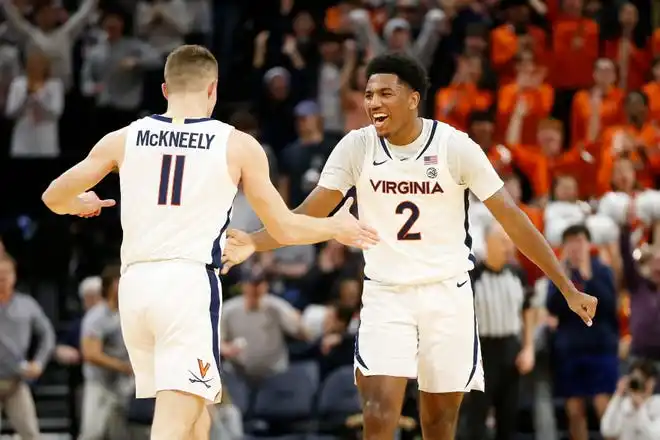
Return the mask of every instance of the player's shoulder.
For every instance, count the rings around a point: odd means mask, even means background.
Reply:
[[[335,148],[344,154],[349,154],[354,155],[362,153],[366,151],[368,145],[378,143],[378,136],[374,127],[370,125],[369,126],[353,130],[350,131],[343,136]]]

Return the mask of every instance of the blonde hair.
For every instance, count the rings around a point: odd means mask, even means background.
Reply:
[[[165,64],[164,75],[165,82],[170,93],[193,91],[200,91],[212,81],[217,80],[218,70],[218,66],[217,61],[213,54],[205,47],[198,45],[183,45],[173,50],[168,56]]]

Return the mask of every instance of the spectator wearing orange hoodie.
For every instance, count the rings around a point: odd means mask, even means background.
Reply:
[[[554,90],[550,85],[544,82],[547,69],[536,65],[533,52],[529,51],[523,51],[517,57],[516,69],[517,73],[516,81],[499,88],[497,108],[497,125],[501,132],[499,134],[503,137],[510,120],[516,111],[522,117],[521,143],[530,144],[534,142],[539,121],[548,117],[552,109],[554,101]]]
[[[476,55],[464,55],[459,57],[457,69],[451,83],[448,87],[442,88],[436,93],[435,106],[435,118],[451,125],[460,130],[464,131],[468,130],[468,117],[472,111],[486,111],[493,105],[494,99],[492,91],[479,88],[483,72],[482,58]]]
[[[496,28],[491,31],[491,63],[502,85],[514,80],[516,76],[516,57],[522,51],[532,51],[537,59],[542,59],[546,49],[546,36],[544,31],[536,26],[529,24],[530,12],[527,0],[503,0],[502,5],[505,10],[506,23]]]
[[[602,57],[593,65],[593,85],[576,93],[573,100],[570,123],[571,145],[586,141],[589,122],[594,111],[599,114],[599,131],[596,135],[596,139],[600,136],[600,131],[612,125],[619,124],[623,121],[622,105],[624,94],[622,90],[616,86],[616,67],[613,61]]]
[[[565,120],[569,114],[573,97],[577,90],[589,87],[592,82],[592,74],[593,66],[599,55],[599,25],[590,18],[584,17],[583,12],[584,0],[563,0],[561,13],[553,22],[551,27],[553,48],[552,53],[551,83],[557,91],[555,110],[555,116]]]

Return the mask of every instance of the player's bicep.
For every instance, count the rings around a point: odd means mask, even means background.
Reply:
[[[479,145],[477,144],[464,133],[458,131],[451,135],[448,144],[448,156],[447,160],[453,175],[458,181],[458,183],[466,185],[475,195],[479,200],[484,201],[488,199],[503,187],[503,182],[486,155]]]
[[[492,214],[497,221],[506,223],[507,215],[509,215],[513,212],[518,212],[520,209],[512,198],[504,188],[500,188],[500,189],[483,201],[484,204]]]
[[[268,160],[264,150],[255,139],[245,134],[236,131],[232,134],[236,140],[239,154],[241,180],[244,192],[251,206],[266,228],[275,238],[281,231],[287,218],[291,216],[291,212],[270,180]]]
[[[342,201],[344,197],[342,191],[330,189],[320,186],[316,186],[312,191],[301,204],[301,205],[294,210],[295,213],[307,215],[312,217],[323,218],[329,216],[332,212]]]

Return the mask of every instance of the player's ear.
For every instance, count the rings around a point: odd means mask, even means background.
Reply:
[[[417,109],[421,100],[421,97],[419,93],[415,91],[410,94],[409,101],[409,109],[412,110]]]
[[[167,100],[168,98],[168,92],[166,83],[162,83],[161,87],[162,93],[165,99]]]
[[[209,98],[213,96],[216,93],[217,89],[217,85],[218,81],[214,79],[208,87],[207,93]]]

